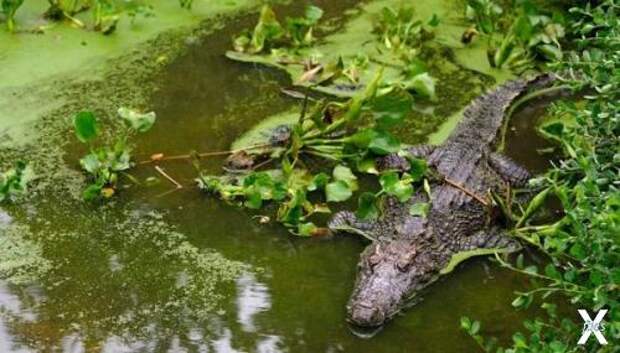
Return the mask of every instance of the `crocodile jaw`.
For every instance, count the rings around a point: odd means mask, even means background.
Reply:
[[[419,270],[415,264],[417,255],[416,247],[409,240],[395,240],[387,242],[376,242],[371,245],[362,253],[355,288],[347,306],[347,320],[355,326],[368,328],[377,327],[382,325],[397,313],[398,313],[405,303],[421,285],[423,277],[419,277]]]

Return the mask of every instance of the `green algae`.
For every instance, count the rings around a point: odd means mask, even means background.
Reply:
[[[176,1],[156,0],[152,2],[156,16],[147,18],[139,18],[133,23],[127,18],[122,19],[116,32],[108,36],[96,32],[74,28],[65,23],[41,23],[41,14],[46,10],[46,3],[42,1],[27,1],[18,13],[17,20],[24,28],[44,26],[44,34],[36,34],[25,32],[10,34],[2,28],[0,32],[0,99],[0,126],[9,127],[7,131],[0,131],[4,136],[8,131],[12,134],[3,137],[12,143],[24,141],[31,136],[35,122],[43,112],[64,103],[59,93],[63,91],[59,86],[65,86],[73,82],[108,79],[100,68],[107,66],[112,59],[142,50],[138,47],[164,33],[168,37],[172,31],[180,38],[179,42],[190,45],[199,39],[204,33],[193,33],[192,29],[206,20],[210,21],[209,26],[201,25],[202,31],[211,31],[219,26],[225,17],[255,8],[260,2],[256,0],[212,1],[197,2],[191,11],[181,9]],[[158,55],[147,58],[150,62],[144,62],[148,66],[167,63],[177,55],[173,51],[165,52],[158,50]],[[45,57],[45,64],[41,63],[41,57]]]
[[[86,109],[96,111],[112,135],[119,124],[113,113],[120,106],[147,108],[151,97],[161,85],[159,78],[167,63],[184,53],[186,49],[218,28],[222,18],[200,23],[203,19],[253,5],[252,1],[240,1],[235,8],[231,2],[199,7],[184,24],[183,28],[177,28],[177,19],[165,25],[157,21],[142,35],[119,37],[125,29],[121,27],[117,38],[58,26],[39,37],[23,34],[0,39],[0,45],[10,46],[0,59],[3,79],[0,89],[0,121],[3,127],[0,148],[0,166],[4,168],[16,160],[27,160],[38,175],[26,200],[11,209],[12,223],[0,230],[0,277],[10,283],[22,286],[37,283],[49,298],[65,298],[60,302],[53,300],[35,308],[42,316],[34,322],[11,318],[15,328],[25,334],[42,332],[39,328],[46,327],[44,341],[54,336],[62,337],[68,326],[101,343],[111,331],[119,336],[144,336],[153,316],[174,322],[205,322],[221,305],[225,286],[233,281],[245,268],[241,263],[227,259],[217,252],[197,248],[158,215],[149,213],[136,219],[134,204],[114,202],[107,205],[87,205],[80,201],[84,180],[77,164],[78,156],[86,151],[75,139],[71,130],[71,120],[74,113]],[[86,40],[92,50],[86,56],[64,47],[75,45]],[[142,298],[134,313],[125,312],[135,294]],[[50,65],[37,65],[43,53],[50,53]],[[103,295],[108,297],[95,305],[90,301]],[[42,219],[32,217],[32,213],[41,215]],[[109,265],[112,257],[117,265]]]
[[[440,24],[435,30],[435,38],[423,47],[419,57],[427,66],[430,74],[436,78],[437,103],[423,99],[417,101],[415,109],[402,125],[398,127],[396,132],[406,143],[424,143],[438,144],[444,141],[460,121],[464,107],[477,96],[495,84],[499,84],[512,77],[511,72],[491,68],[486,58],[487,46],[482,40],[464,46],[460,41],[461,35],[468,25],[462,18],[462,10],[456,2],[446,0],[438,2],[424,1],[416,3],[414,7],[419,19],[424,20],[436,15],[440,18]],[[347,19],[342,26],[342,30],[323,37],[318,44],[310,48],[282,52],[277,50],[268,55],[252,55],[228,51],[227,55],[230,59],[248,63],[261,64],[283,70],[293,82],[304,73],[301,65],[287,65],[282,63],[282,55],[295,57],[300,59],[308,57],[315,58],[322,62],[331,62],[342,56],[345,65],[353,60],[362,52],[372,58],[360,81],[362,85],[386,62],[394,61],[386,51],[379,53],[375,52],[375,45],[367,39],[374,35],[370,32],[374,19],[384,6],[400,6],[400,1],[390,0],[381,0],[362,5],[349,13]],[[233,144],[233,148],[249,144],[249,140],[259,141],[266,127],[272,127],[280,123],[293,120],[295,114],[291,113],[278,114],[255,126],[238,141]],[[350,96],[354,91],[339,90],[337,82],[327,86],[311,87],[322,93],[338,96]],[[386,80],[399,81],[402,68],[392,65],[385,65]],[[301,83],[302,87],[308,83]]]
[[[28,225],[10,224],[4,227],[0,227],[1,236],[0,237],[0,273],[0,279],[4,280],[14,285],[25,285],[30,284],[46,276],[51,269],[52,265],[50,261],[44,257],[41,247],[38,243],[28,239],[32,235]]]

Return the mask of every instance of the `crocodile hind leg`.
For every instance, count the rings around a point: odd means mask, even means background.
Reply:
[[[496,227],[493,228],[482,230],[468,237],[464,237],[459,244],[459,250],[464,251],[479,249],[500,249],[506,251],[515,251],[520,249],[520,243],[513,237],[509,235],[506,231]]]
[[[489,165],[500,175],[503,180],[507,182],[512,186],[517,186],[517,187],[525,185],[531,176],[528,171],[510,158],[504,155],[497,153],[491,153],[489,157]]]
[[[479,231],[468,237],[465,237],[460,241],[452,255],[451,258],[440,272],[442,275],[450,272],[460,263],[472,257],[497,253],[508,253],[517,251],[521,249],[520,243],[501,229],[495,227]]]
[[[389,170],[397,170],[401,172],[405,172],[409,170],[411,166],[407,158],[406,157],[396,153],[392,154],[378,158],[376,162],[378,171]],[[424,144],[409,147],[403,150],[411,157],[416,158],[425,159],[431,155],[435,148],[435,146]]]

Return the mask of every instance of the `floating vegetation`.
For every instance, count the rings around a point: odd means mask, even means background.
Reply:
[[[137,16],[150,17],[154,16],[152,4],[151,6],[147,0],[74,0],[70,1],[62,0],[48,0],[49,6],[43,15],[47,19],[53,21],[67,21],[80,28],[85,28],[89,27],[98,32],[108,35],[116,30],[117,24],[123,14],[127,15],[133,21]],[[6,18],[7,27],[10,33],[15,30],[15,14],[19,8],[23,5],[24,0],[2,0],[1,4],[1,8]],[[79,15],[88,11],[92,16],[92,23],[86,24]],[[190,9],[192,4],[192,0],[179,0],[179,3],[182,8]]]
[[[335,42],[328,38],[321,38],[309,48],[308,45],[314,42],[313,29],[321,18],[319,9],[311,7],[307,9],[305,18],[286,21],[297,25],[297,36],[290,30],[283,30],[270,7],[264,7],[258,22],[251,36],[247,31],[234,41],[234,51],[227,52],[227,56],[234,60],[270,65],[287,71],[298,85],[339,97],[351,98],[372,82],[374,72],[384,70],[383,80],[388,84],[399,85],[423,97],[435,99],[435,80],[428,74],[426,66],[418,57],[420,47],[432,36],[432,29],[439,24],[437,17],[433,17],[425,23],[415,19],[412,7],[405,7],[395,10],[384,6],[379,14],[371,13],[351,22],[351,27],[345,34],[346,38],[339,38]],[[268,41],[266,46],[264,38],[272,38]]]
[[[0,175],[0,203],[7,201],[13,201],[26,192],[27,184],[33,178],[32,171],[25,162],[21,161],[15,162],[15,167],[7,171]]]
[[[289,46],[296,48],[312,45],[315,40],[313,34],[314,28],[323,16],[323,10],[315,6],[307,5],[304,17],[286,18],[284,26],[278,21],[274,12],[268,5],[264,5],[261,11],[258,23],[253,31],[246,31],[234,39],[234,47],[236,51],[255,54],[267,51],[272,48]]]
[[[100,197],[109,198],[116,193],[119,173],[126,171],[132,167],[131,156],[131,149],[127,141],[133,134],[147,132],[155,122],[156,116],[153,112],[142,114],[126,108],[119,108],[118,115],[125,124],[125,129],[117,132],[116,142],[112,146],[94,147],[91,142],[99,135],[97,122],[94,113],[85,111],[76,114],[73,121],[76,135],[80,141],[89,145],[91,152],[80,160],[81,168],[90,175],[92,180],[83,193],[84,200],[92,200]]]
[[[558,61],[562,59],[562,47],[559,41],[565,36],[564,19],[560,12],[554,12],[550,14],[546,11],[542,10],[531,1],[519,1],[516,8],[512,9],[512,22],[508,24],[500,23],[501,15],[506,11],[496,2],[492,0],[469,0],[467,6],[466,17],[473,22],[475,32],[466,32],[463,37],[465,42],[470,42],[469,37],[475,33],[483,35],[489,43],[489,50],[488,59],[491,66],[499,68],[506,67],[517,72],[523,72],[536,66],[538,58],[548,62]]]
[[[413,192],[412,183],[421,181],[426,171],[425,162],[407,155],[402,143],[387,130],[400,123],[412,109],[413,96],[401,87],[387,86],[382,82],[382,72],[378,72],[367,89],[344,103],[324,100],[316,103],[307,112],[305,107],[296,124],[279,126],[273,130],[268,143],[250,147],[229,156],[229,164],[248,166],[241,176],[230,175],[221,177],[202,174],[198,179],[199,187],[227,201],[241,200],[240,205],[259,210],[268,200],[278,203],[277,219],[295,234],[303,236],[324,235],[326,230],[311,221],[310,217],[316,214],[332,212],[326,204],[348,201],[358,189],[357,178],[354,172],[366,174],[380,174],[375,161],[377,157],[399,152],[411,160],[411,171],[401,176],[389,171],[381,174],[380,181],[382,189],[378,194],[364,193],[359,201],[360,207],[359,213],[369,217],[377,214],[378,197],[384,194],[396,196],[401,201],[407,201]],[[306,166],[321,163],[321,159],[334,165],[331,175]],[[324,192],[324,202],[313,203],[308,196],[313,192]],[[269,172],[255,170],[271,164],[277,168]],[[243,161],[250,158],[250,163],[239,163],[239,158]]]
[[[0,250],[0,279],[5,280],[15,285],[28,285],[45,277],[52,268],[52,263],[43,256],[43,252],[39,244],[28,237],[33,235],[29,226],[13,224],[3,225],[0,223]]]

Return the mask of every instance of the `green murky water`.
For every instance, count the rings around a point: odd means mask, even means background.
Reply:
[[[153,187],[125,189],[116,201],[106,206],[89,206],[58,191],[42,194],[25,205],[0,210],[1,253],[14,255],[1,260],[0,272],[12,274],[12,281],[0,281],[0,352],[334,352],[478,352],[476,344],[459,329],[459,319],[463,314],[484,321],[488,333],[507,340],[523,316],[510,308],[513,291],[527,287],[526,279],[499,268],[485,258],[468,261],[427,291],[423,301],[398,317],[370,340],[353,336],[344,320],[344,306],[353,285],[358,255],[367,243],[353,236],[314,240],[296,239],[276,225],[260,225],[247,212],[206,197],[191,186],[195,173],[187,162],[171,162],[164,165],[166,171],[187,187],[176,192],[166,180]],[[204,151],[225,149],[250,127],[269,116],[289,109],[298,102],[279,94],[280,87],[291,84],[284,73],[262,67],[232,62],[224,57],[232,35],[252,23],[254,16],[232,19],[223,28],[190,45],[183,55],[172,62],[158,80],[164,84],[150,96],[148,105],[160,116],[153,130],[139,139],[136,155],[143,158],[155,152],[182,154],[194,149]],[[533,113],[530,109],[516,113],[513,131],[522,140],[537,139],[531,128]],[[334,16],[355,5],[356,1],[324,1],[313,1]],[[527,156],[534,155],[509,144],[509,150],[524,163],[540,168],[545,163]],[[83,148],[69,143],[64,159],[72,169]],[[151,166],[142,166],[133,174],[140,179],[157,175]],[[205,160],[204,167],[217,171],[221,160]],[[301,3],[281,8],[289,13],[301,10]],[[446,119],[453,111],[428,119]]]

